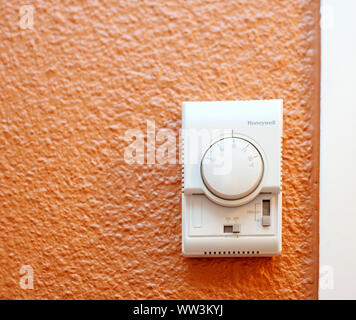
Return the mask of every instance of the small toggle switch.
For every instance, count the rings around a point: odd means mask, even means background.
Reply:
[[[270,226],[271,224],[270,207],[270,200],[263,200],[262,203],[262,225],[265,226]]]
[[[233,224],[233,228],[232,232],[235,233],[240,233],[240,224]]]
[[[240,233],[240,224],[234,224],[232,225],[224,225],[224,233]]]

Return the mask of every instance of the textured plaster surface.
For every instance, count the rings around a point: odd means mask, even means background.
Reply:
[[[317,298],[318,252],[319,62],[319,1],[307,0],[283,1],[279,0],[199,1],[33,1],[35,8],[33,30],[22,30],[19,26],[21,1],[0,1],[0,298],[13,299],[33,298],[50,299],[94,298],[103,299],[143,298],[214,299],[308,299]],[[210,259],[187,259],[181,255],[181,165],[129,165],[124,162],[125,130],[132,128],[146,129],[146,119],[155,121],[157,127],[172,128],[177,134],[181,124],[181,102],[189,100],[236,100],[284,98],[283,182],[283,254],[276,258]],[[32,265],[34,272],[34,290],[24,290],[19,287],[21,265]]]

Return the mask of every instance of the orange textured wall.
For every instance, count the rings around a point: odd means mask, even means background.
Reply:
[[[318,256],[318,177],[319,123],[319,1],[308,0],[218,1],[34,1],[34,26],[32,30],[19,28],[20,7],[28,2],[3,0],[0,6],[0,103],[0,298],[20,299],[25,298],[95,298],[104,299],[141,298],[240,299],[275,298],[280,299],[317,298]],[[283,156],[283,254],[274,258],[212,259],[187,259],[181,255],[181,165],[127,165],[123,159],[125,130],[132,128],[145,129],[147,119],[155,122],[157,127],[166,127],[178,131],[181,125],[181,102],[187,100],[236,100],[281,98],[285,100]],[[32,265],[34,272],[34,290],[22,290],[19,284],[21,265]]]

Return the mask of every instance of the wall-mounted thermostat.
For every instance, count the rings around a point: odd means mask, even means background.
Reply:
[[[281,254],[281,205],[282,201],[281,186],[281,149],[283,100],[265,100],[259,101],[183,102],[183,168],[182,225],[182,250],[186,256],[205,257],[271,256]]]

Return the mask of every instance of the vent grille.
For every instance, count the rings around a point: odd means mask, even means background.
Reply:
[[[258,250],[247,250],[241,251],[242,250],[238,251],[206,251],[205,250],[204,255],[210,256],[223,255],[256,255],[260,254],[260,251]]]

